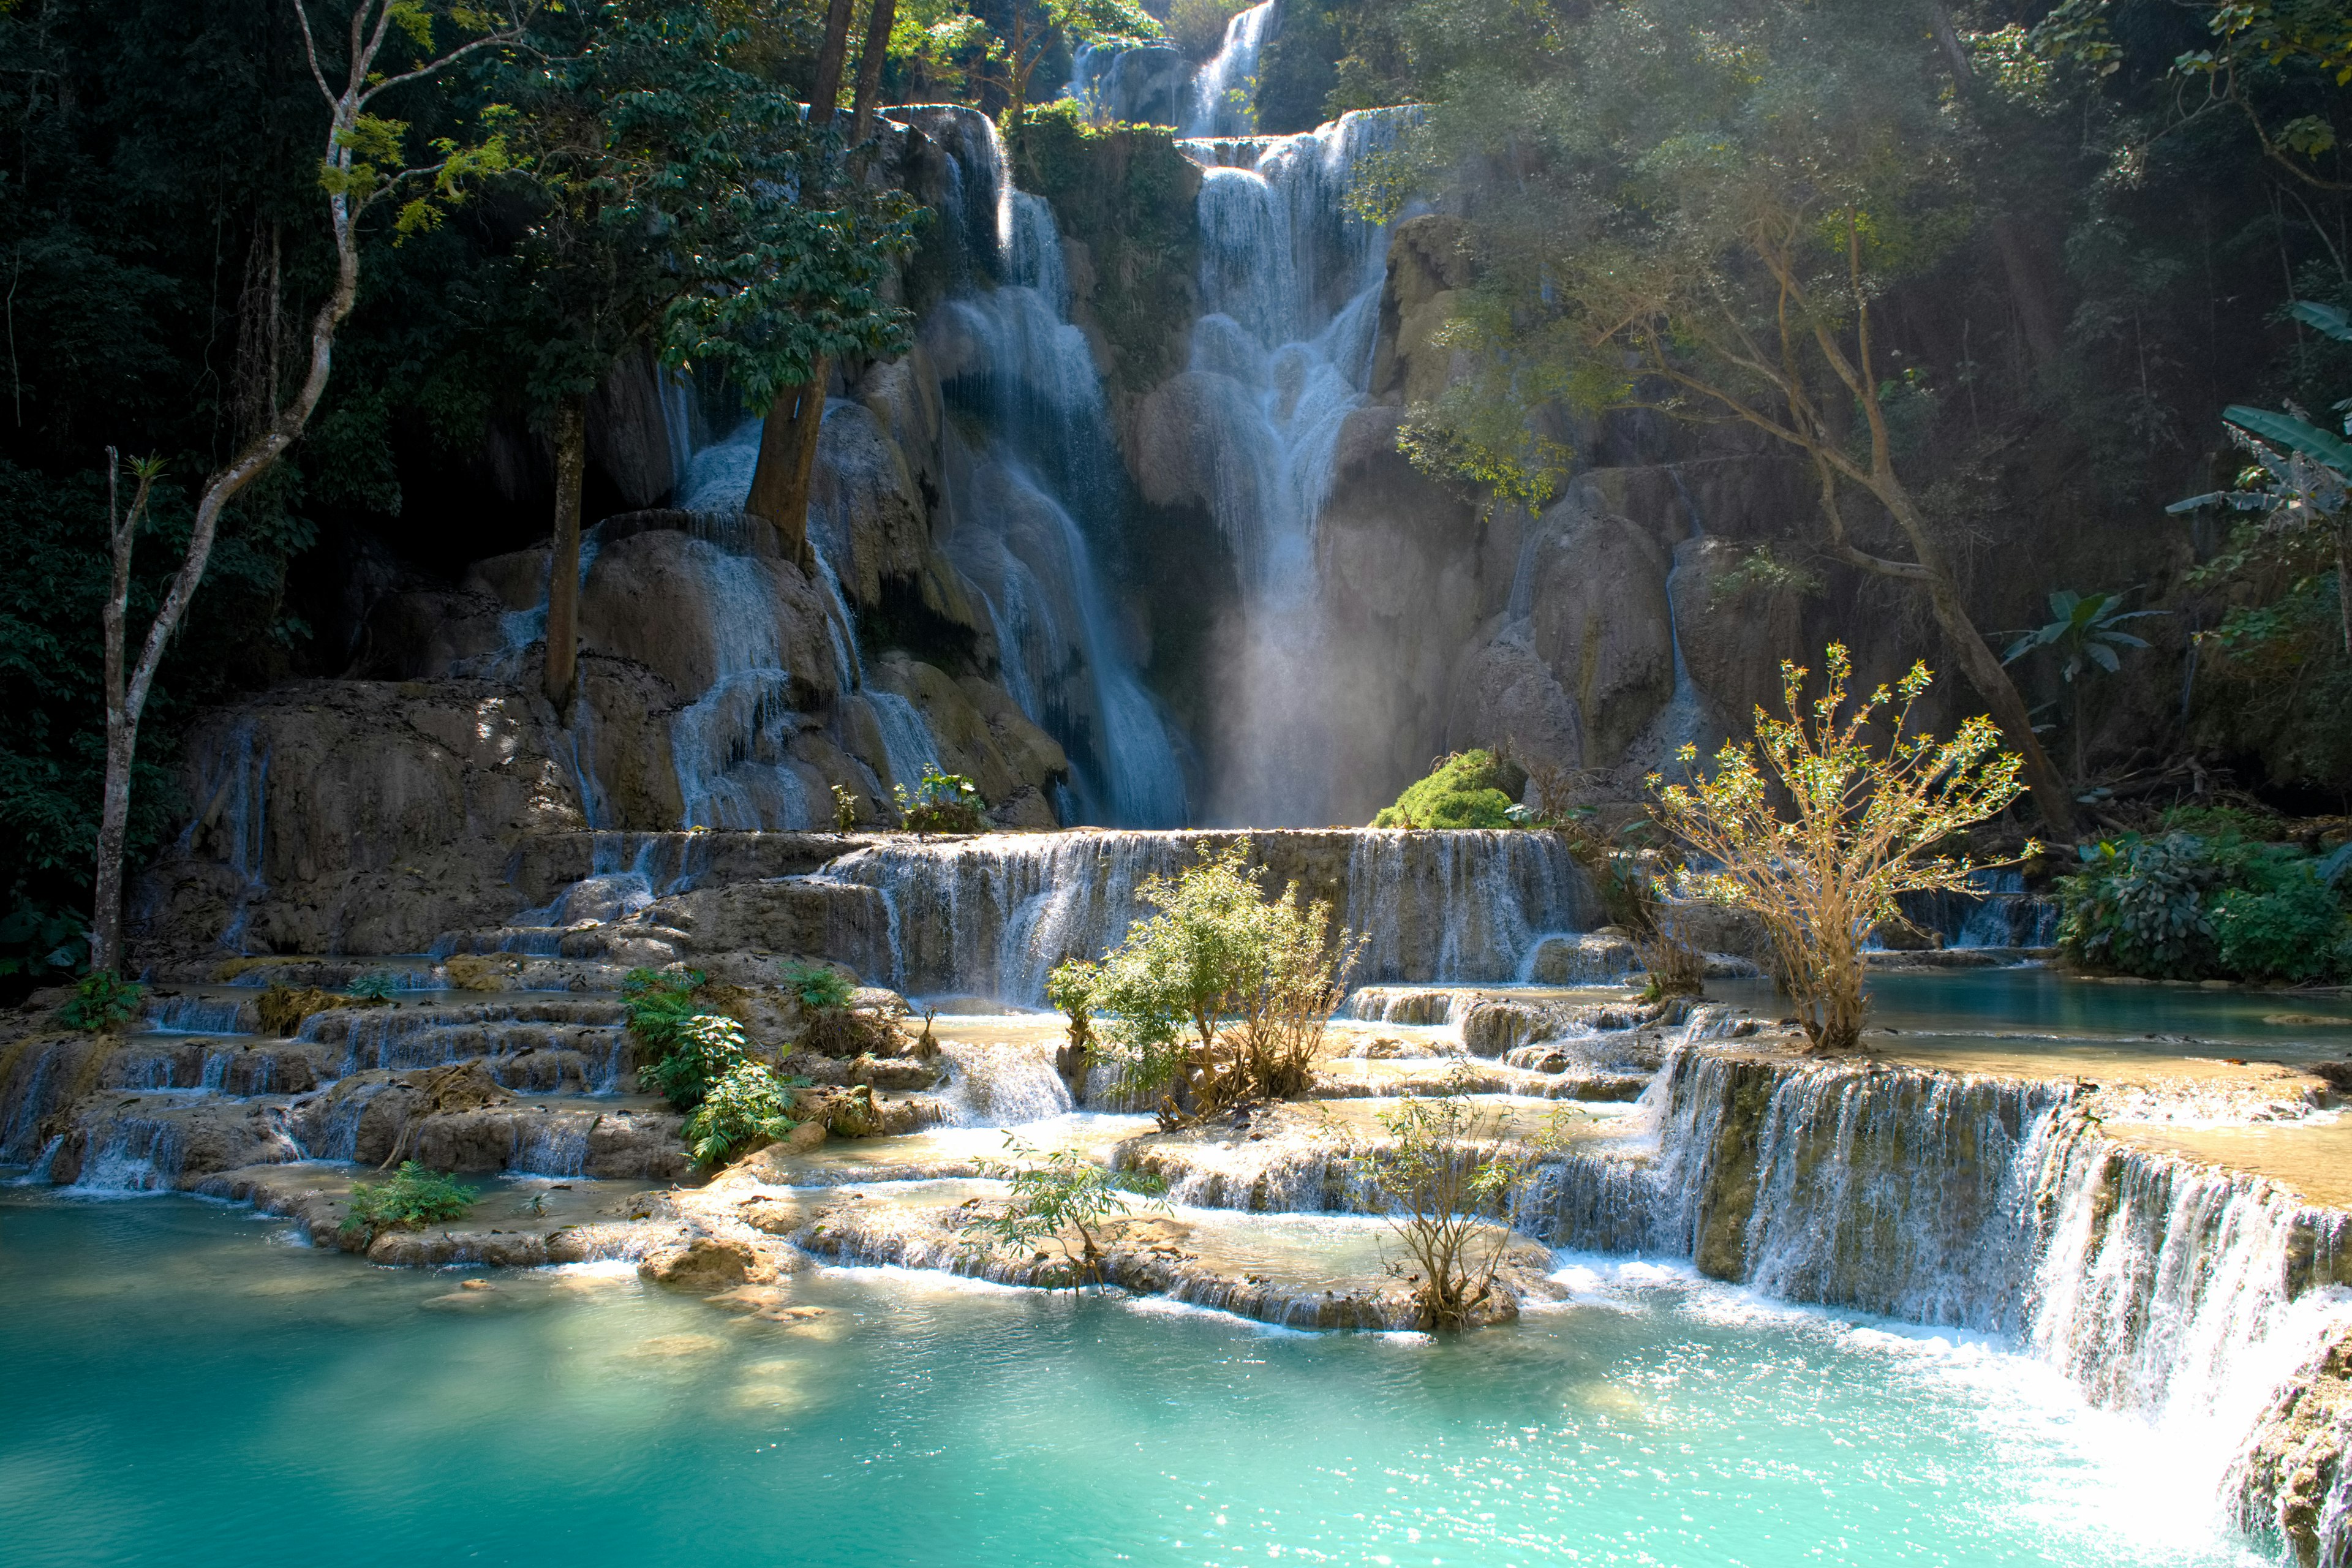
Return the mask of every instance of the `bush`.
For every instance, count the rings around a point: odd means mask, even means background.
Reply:
[[[1897,917],[1902,893],[1969,888],[1976,861],[1937,852],[1964,828],[1995,816],[2021,794],[2019,757],[2000,751],[1999,729],[1981,714],[1965,721],[1943,742],[1912,724],[1913,708],[1933,681],[1927,666],[1918,662],[1892,690],[1885,685],[1849,703],[1850,658],[1844,646],[1827,647],[1824,689],[1809,702],[1803,690],[1807,669],[1784,660],[1781,668],[1786,721],[1758,711],[1755,738],[1747,745],[1727,740],[1716,755],[1713,777],[1697,774],[1695,745],[1678,753],[1690,783],[1665,786],[1652,773],[1655,820],[1720,869],[1688,878],[1689,884],[1724,903],[1753,910],[1771,940],[1776,966],[1812,1049],[1849,1049],[1859,1041],[1865,1004],[1862,945],[1874,926]],[[1881,733],[1888,739],[1883,755],[1872,744]]]
[[[465,1217],[478,1196],[478,1190],[464,1185],[414,1161],[404,1161],[393,1176],[383,1182],[354,1183],[348,1215],[341,1228],[341,1233],[361,1236],[363,1247],[383,1231],[415,1228],[429,1224],[446,1223]]]
[[[1094,1231],[1106,1219],[1129,1212],[1134,1195],[1156,1200],[1166,1192],[1165,1181],[1145,1173],[1113,1172],[1065,1147],[1040,1152],[1008,1131],[1003,1138],[1010,1159],[979,1163],[982,1175],[1008,1182],[1011,1190],[1003,1206],[977,1205],[958,1228],[971,1244],[1000,1247],[1020,1253],[1034,1253],[1040,1242],[1051,1240],[1063,1251],[1063,1281],[1076,1294],[1086,1283],[1101,1283],[1101,1252]]]
[[[808,1086],[808,1079],[782,1077],[766,1064],[739,1058],[712,1083],[684,1127],[684,1136],[694,1162],[705,1168],[723,1164],[758,1142],[782,1140],[797,1125],[793,1112],[793,1089]]]
[[[112,972],[100,970],[87,973],[77,983],[74,996],[58,1009],[58,1020],[67,1027],[95,1033],[114,1031],[141,1015],[146,988],[136,982],[119,979]]]
[[[1428,776],[1407,787],[1394,805],[1381,811],[1372,822],[1375,827],[1438,829],[1505,828],[1517,825],[1510,814],[1517,789],[1524,786],[1525,773],[1485,749],[1448,755]]]
[[[2226,971],[2249,980],[2304,983],[2334,979],[2347,972],[2347,923],[2335,894],[2312,870],[2308,862],[2293,862],[2282,868],[2266,892],[2242,887],[2224,890],[2211,910],[2221,965]]]
[[[640,1073],[667,1099],[675,1110],[688,1110],[699,1105],[713,1087],[735,1067],[748,1058],[748,1045],[740,1022],[719,1015],[695,1015],[678,1023],[669,1049]]]
[[[376,972],[358,978],[352,982],[346,994],[350,1001],[362,1005],[381,1005],[390,1002],[398,987],[396,977],[387,972]]]
[[[986,828],[985,804],[971,779],[927,771],[918,790],[911,796],[902,785],[893,785],[893,795],[904,829],[920,835],[934,833],[977,833]]]
[[[1508,1140],[1500,1117],[1467,1093],[1458,1081],[1442,1096],[1406,1096],[1379,1114],[1389,1142],[1355,1155],[1354,1165],[1390,1210],[1390,1224],[1407,1254],[1407,1263],[1390,1263],[1389,1271],[1412,1284],[1424,1330],[1459,1328],[1469,1322],[1492,1293],[1496,1274],[1511,1238],[1507,1226],[1517,1198],[1538,1161],[1558,1148],[1569,1110],[1556,1110],[1540,1134],[1532,1140]]]
[[[794,994],[804,1006],[819,1009],[837,1009],[847,1005],[854,993],[852,984],[836,970],[824,964],[794,961],[783,964],[782,972],[783,985]]]
[[[2057,880],[2056,890],[2063,905],[2058,944],[2066,958],[2089,966],[2159,978],[2189,978],[2210,971],[2217,956],[2214,927],[2206,904],[2207,894],[2222,884],[2227,871],[2210,853],[2206,839],[2177,831],[2155,839],[2130,838],[2081,847],[2079,871]]]
[[[695,1004],[695,994],[706,984],[707,976],[698,970],[674,976],[644,967],[628,971],[622,984],[622,1004],[629,1030],[656,1059],[666,1055],[677,1045],[683,1024],[705,1011]]]
[[[1096,966],[1066,964],[1057,971],[1057,1007],[1110,1016],[1098,1031],[1119,1071],[1119,1093],[1131,1099],[1160,1095],[1163,1124],[1258,1097],[1289,1097],[1304,1091],[1328,1019],[1360,951],[1362,940],[1334,930],[1328,903],[1307,901],[1295,883],[1279,900],[1265,900],[1244,839],[1218,855],[1203,845],[1198,861],[1175,879],[1150,878],[1138,891],[1159,912],[1135,924],[1121,945]]]

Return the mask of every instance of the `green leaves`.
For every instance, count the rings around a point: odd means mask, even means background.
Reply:
[[[2038,648],[2053,648],[2062,657],[2061,678],[2072,684],[2088,661],[2113,674],[2120,669],[2117,650],[2150,647],[2145,639],[2116,628],[2128,620],[2166,614],[2158,611],[2119,612],[2122,595],[2104,593],[2084,595],[2071,590],[2055,590],[2047,596],[2053,620],[2019,637],[2003,655],[2003,663],[2014,662]]]
[[[979,1162],[982,1175],[1007,1182],[1011,1190],[1004,1204],[973,1205],[957,1228],[971,1247],[1030,1253],[1042,1242],[1052,1241],[1064,1252],[1066,1267],[1063,1279],[1075,1293],[1087,1283],[1099,1282],[1099,1250],[1093,1231],[1107,1219],[1130,1212],[1139,1198],[1147,1208],[1164,1208],[1165,1181],[1148,1173],[1109,1171],[1066,1146],[1041,1152],[1008,1131],[1003,1136],[1007,1159]]]
[[[479,1193],[413,1160],[404,1162],[393,1177],[382,1182],[360,1182],[353,1184],[348,1214],[340,1229],[346,1236],[357,1235],[365,1244],[385,1230],[417,1228],[428,1224],[444,1224],[465,1217]]]
[[[723,1164],[757,1142],[783,1140],[795,1127],[793,1089],[809,1085],[808,1079],[782,1076],[767,1064],[739,1056],[713,1080],[682,1132],[694,1163],[707,1169]]]

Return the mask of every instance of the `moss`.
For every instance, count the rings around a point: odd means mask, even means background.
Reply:
[[[1075,104],[1066,100],[1031,110],[1015,133],[1014,155],[1022,186],[1051,202],[1063,235],[1085,248],[1086,268],[1073,268],[1074,305],[1099,331],[1113,352],[1109,378],[1116,389],[1139,394],[1181,368],[1185,333],[1194,314],[1198,242],[1194,206],[1202,173],[1176,149],[1174,133],[1166,128],[1134,126],[1091,127],[1079,117]]]
[[[1430,775],[1408,787],[1392,806],[1381,810],[1372,826],[1379,827],[1444,828],[1504,828],[1515,826],[1507,814],[1513,804],[1512,786],[1524,788],[1524,772],[1486,750],[1473,750],[1445,757]]]

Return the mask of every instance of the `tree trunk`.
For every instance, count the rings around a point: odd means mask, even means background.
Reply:
[[[765,416],[759,456],[745,510],[768,520],[777,531],[784,557],[807,565],[806,513],[814,466],[821,431],[830,363],[821,357],[812,365],[812,380],[782,393]]]
[[[863,144],[872,132],[874,115],[879,96],[881,73],[895,17],[895,0],[872,0],[867,29],[861,52],[853,104],[853,122],[849,140],[852,145]]]
[[[98,847],[89,964],[94,971],[113,972],[121,962],[121,877],[137,721],[125,703],[124,659],[127,595],[137,526],[143,508],[143,494],[126,521],[119,513],[115,488],[117,458],[109,450],[110,541],[112,562],[111,590],[101,609],[106,738],[106,763]]]
[[[820,127],[831,124],[835,117],[845,63],[854,0],[829,0],[825,32],[817,62],[815,81],[812,92],[808,117],[810,124]]]
[[[2032,726],[2029,710],[2006,671],[1971,621],[1948,574],[1937,570],[1927,580],[1931,606],[1967,679],[1988,705],[1990,714],[2022,759],[2024,775],[2036,809],[2054,840],[2072,843],[2075,830],[2074,801],[2051,763]]]
[[[2336,539],[2339,604],[2339,615],[2346,654],[2352,655],[2352,531],[2339,525]]]
[[[552,547],[549,576],[543,690],[568,729],[576,687],[578,608],[583,488],[584,470],[584,395],[573,393],[561,401],[555,421],[556,479]]]

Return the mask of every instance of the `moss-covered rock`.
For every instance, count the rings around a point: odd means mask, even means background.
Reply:
[[[1455,829],[1464,828],[1505,828],[1513,826],[1507,814],[1526,781],[1524,771],[1486,750],[1472,750],[1447,756],[1430,774],[1408,787],[1393,805],[1381,809],[1371,825],[1377,827]]]

